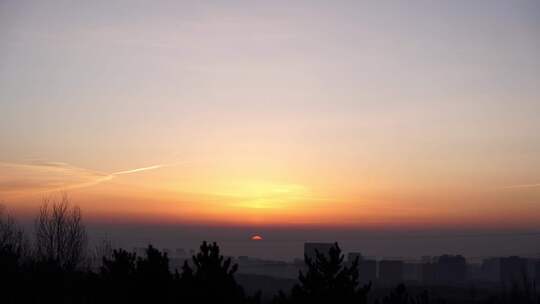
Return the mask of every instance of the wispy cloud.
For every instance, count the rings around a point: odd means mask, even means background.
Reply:
[[[47,191],[65,190],[88,187],[96,185],[111,180],[120,175],[132,174],[142,172],[164,168],[178,165],[180,163],[161,164],[131,169],[110,173],[77,167],[63,162],[50,162],[38,160],[25,163],[12,163],[0,162],[0,193],[49,192]]]
[[[503,187],[503,189],[508,189],[525,188],[535,188],[540,187],[540,183],[536,183],[532,184],[524,184],[512,185]]]

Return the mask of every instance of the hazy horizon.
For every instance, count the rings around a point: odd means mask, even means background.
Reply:
[[[468,258],[470,262],[477,263],[485,258],[516,255],[526,257],[536,258],[540,256],[540,252],[537,241],[540,236],[540,231],[518,230],[439,229],[424,230],[339,228],[333,227],[294,227],[194,225],[163,223],[135,223],[110,221],[86,222],[89,235],[89,249],[91,253],[104,242],[110,243],[115,248],[124,248],[128,250],[145,247],[150,244],[159,248],[174,250],[180,247],[188,252],[192,249],[197,251],[202,241],[217,242],[225,254],[233,257],[244,256],[274,260],[291,261],[296,258],[303,258],[304,242],[338,242],[344,252],[359,252],[370,258],[382,259],[387,258],[421,261],[422,256],[439,256],[445,254],[459,254]],[[34,228],[34,221],[30,219],[18,220],[31,239]],[[253,235],[260,235],[263,239],[259,241],[250,240]]]

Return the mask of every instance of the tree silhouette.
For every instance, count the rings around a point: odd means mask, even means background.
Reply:
[[[27,256],[28,252],[28,242],[23,230],[19,228],[14,219],[9,214],[5,213],[4,207],[0,205],[0,288],[4,289],[2,300],[6,302],[13,302],[15,297],[19,295],[22,288],[23,269],[22,269],[24,260]]]
[[[249,299],[245,296],[242,288],[236,282],[234,275],[238,268],[237,264],[232,264],[230,258],[225,259],[220,253],[219,247],[216,243],[208,244],[205,240],[200,247],[200,252],[195,255],[192,259],[193,267],[189,265],[187,261],[184,263],[183,270],[180,280],[184,292],[187,297],[188,302],[211,303],[243,303],[251,301],[257,301],[257,299]]]
[[[136,254],[128,252],[122,249],[114,250],[113,249],[112,258],[102,257],[102,265],[100,269],[100,274],[102,279],[101,290],[103,290],[102,301],[107,303],[132,302],[136,297],[135,293],[136,289],[135,283],[136,267]]]
[[[146,250],[146,257],[144,258],[139,257],[137,260],[137,274],[142,277],[150,279],[153,281],[160,281],[170,279],[171,277],[169,270],[169,261],[167,253],[163,253],[158,250],[151,245],[150,244]]]
[[[371,287],[371,283],[364,286],[359,286],[358,275],[358,259],[355,260],[350,267],[345,266],[343,262],[344,258],[337,243],[329,249],[328,255],[316,251],[316,256],[314,260],[305,255],[305,262],[308,268],[305,274],[300,270],[299,279],[300,283],[294,286],[288,299],[283,293],[278,297],[277,302],[294,303],[367,303],[367,295]]]
[[[149,244],[144,257],[137,257],[135,253],[130,253],[123,249],[113,250],[112,258],[103,257],[103,264],[100,269],[100,273],[104,281],[105,296],[103,301],[111,303],[126,302],[136,303],[159,302],[164,302],[169,300],[170,292],[172,285],[172,276],[169,270],[169,260],[167,254],[161,252]]]
[[[102,265],[100,269],[101,275],[105,277],[106,279],[114,281],[127,281],[129,278],[134,276],[136,271],[136,254],[128,252],[123,249],[113,250],[112,258],[103,257],[102,261]]]
[[[405,285],[401,284],[399,284],[394,290],[390,291],[390,294],[384,297],[382,301],[382,304],[409,304],[411,300],[412,300],[407,291]]]
[[[20,266],[21,259],[28,253],[28,243],[23,230],[18,227],[14,219],[8,214],[4,214],[5,210],[3,206],[0,206],[0,268],[4,271]]]
[[[169,270],[169,259],[167,253],[162,253],[151,245],[150,244],[146,250],[146,256],[143,258],[139,257],[137,260],[137,287],[141,297],[139,300],[143,303],[164,302],[169,298],[173,278]]]
[[[41,207],[36,223],[36,252],[38,259],[44,262],[54,264],[62,270],[72,271],[81,265],[84,260],[86,251],[87,237],[86,231],[82,221],[82,215],[79,207],[70,205],[68,197],[65,193],[59,201],[52,201],[49,199],[45,199]]]
[[[382,299],[382,304],[429,304],[430,302],[429,297],[427,291],[425,291],[419,295],[415,297],[410,295],[407,290],[406,286],[403,284],[399,284],[395,289],[391,290],[389,294]],[[375,304],[381,303],[377,300]]]

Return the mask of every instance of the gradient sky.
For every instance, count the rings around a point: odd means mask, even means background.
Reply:
[[[65,190],[83,210],[88,221],[114,221],[205,225],[335,227],[382,229],[540,229],[540,1],[255,1],[10,1],[0,2],[0,201],[16,214],[33,215],[43,196]]]

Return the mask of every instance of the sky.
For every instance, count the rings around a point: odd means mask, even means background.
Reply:
[[[0,2],[0,202],[21,218],[33,218],[43,198],[66,191],[90,224],[189,225],[207,227],[252,227],[250,231],[274,228],[321,229],[360,229],[372,231],[540,231],[540,5],[539,1],[234,1],[7,1]]]

